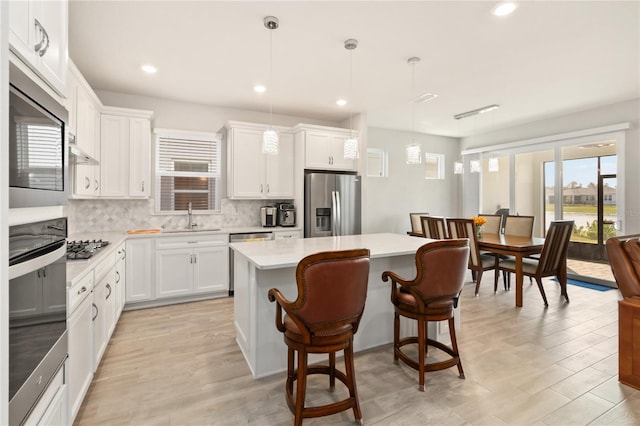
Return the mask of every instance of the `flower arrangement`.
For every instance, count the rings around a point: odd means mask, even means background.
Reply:
[[[476,227],[479,227],[483,225],[487,222],[486,218],[485,218],[481,216],[475,216],[472,218]]]

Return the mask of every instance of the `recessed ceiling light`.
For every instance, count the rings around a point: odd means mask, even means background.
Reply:
[[[496,16],[505,16],[510,14],[517,9],[518,5],[516,4],[518,3],[505,1],[498,4],[493,8],[492,13]]]
[[[338,99],[336,102],[337,105],[339,106],[343,106],[347,104],[347,100],[343,99]]]
[[[262,85],[257,85],[253,88],[256,93],[262,93],[266,92],[266,87]]]
[[[146,73],[150,74],[154,74],[158,71],[157,67],[154,66],[149,64],[145,64],[147,65],[142,65],[141,69]]]

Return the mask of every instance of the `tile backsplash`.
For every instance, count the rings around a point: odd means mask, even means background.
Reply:
[[[129,200],[89,199],[87,200],[69,200],[66,209],[68,219],[70,235],[95,232],[122,232],[130,230],[159,228],[166,229],[186,228],[188,220],[187,214],[171,215],[155,215],[153,200]],[[193,221],[201,228],[212,228],[254,226],[260,226],[260,207],[267,205],[275,205],[276,200],[237,200],[221,199],[222,214],[193,214]]]

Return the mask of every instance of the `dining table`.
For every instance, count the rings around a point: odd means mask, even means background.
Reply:
[[[477,240],[479,249],[485,251],[501,255],[513,256],[515,260],[516,270],[516,307],[523,307],[523,258],[541,253],[546,239],[537,237],[525,237],[509,235],[483,233]],[[566,261],[564,267],[566,272]]]

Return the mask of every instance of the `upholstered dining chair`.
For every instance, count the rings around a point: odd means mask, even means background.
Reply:
[[[470,253],[468,265],[468,269],[475,273],[475,279],[476,283],[475,292],[476,297],[478,294],[483,272],[489,270],[495,270],[497,263],[497,259],[495,255],[481,253],[479,249],[475,231],[475,225],[473,219],[466,219],[448,218],[447,221],[448,234],[450,238],[468,238]]]
[[[435,371],[457,366],[460,378],[465,378],[457,344],[454,322],[454,309],[457,305],[459,296],[462,290],[469,257],[468,239],[448,239],[427,243],[418,249],[415,256],[417,275],[411,280],[404,279],[392,271],[384,271],[381,278],[385,283],[391,278],[391,300],[394,306],[394,364],[400,360],[419,372],[419,390],[424,391],[424,379],[425,371]],[[443,321],[448,320],[451,342],[451,347],[427,337],[427,321]],[[418,336],[400,338],[400,316],[417,320]],[[436,362],[425,363],[427,345],[436,348],[449,355],[449,358]],[[417,344],[418,360],[411,357],[401,349],[408,344]]]
[[[629,235],[610,238],[606,242],[606,247],[609,263],[620,292],[623,298],[618,303],[618,376],[620,382],[640,390],[640,340],[638,336],[640,332],[640,235]]]
[[[492,234],[501,234],[502,215],[496,215],[482,214],[478,216],[480,216],[486,219],[486,224],[482,225],[483,233]]]
[[[546,295],[543,287],[542,278],[552,276],[556,276],[561,287],[561,295],[569,302],[567,291],[566,260],[567,251],[570,238],[574,225],[574,221],[552,221],[546,235],[544,244],[539,258],[523,258],[522,262],[523,274],[527,276],[535,278],[545,306],[548,306]],[[508,259],[499,259],[497,268],[505,273],[515,273],[516,267],[515,259],[510,258]],[[494,289],[497,289],[497,274],[494,283]]]
[[[531,237],[533,232],[534,216],[510,216],[512,215],[506,217],[504,225],[504,234],[507,235],[525,237]]]
[[[420,217],[423,216],[427,216],[430,214],[428,213],[410,213],[411,233],[415,235],[420,234],[422,234],[423,230],[422,229],[422,225]]]
[[[445,217],[420,216],[420,220],[421,218],[423,236],[426,238],[437,239],[444,239],[448,238],[447,234]]]
[[[294,425],[301,425],[303,418],[325,416],[352,409],[356,420],[361,422],[362,415],[358,399],[355,377],[353,350],[353,338],[358,329],[365,305],[368,283],[370,253],[368,248],[315,253],[304,258],[297,264],[296,275],[298,293],[296,301],[288,301],[278,289],[272,288],[268,293],[269,300],[276,303],[276,328],[282,332],[288,349],[287,376],[285,387],[287,404],[295,417]],[[334,389],[336,378],[346,385],[349,396],[344,400],[320,406],[305,407],[306,383],[309,374],[325,374],[329,376],[330,391]],[[329,365],[308,367],[308,353],[325,353],[329,355]],[[344,350],[345,372],[340,371],[335,368],[336,351]],[[297,380],[294,398],[293,385]],[[283,309],[287,316],[281,317]],[[297,353],[297,368],[294,366]]]

